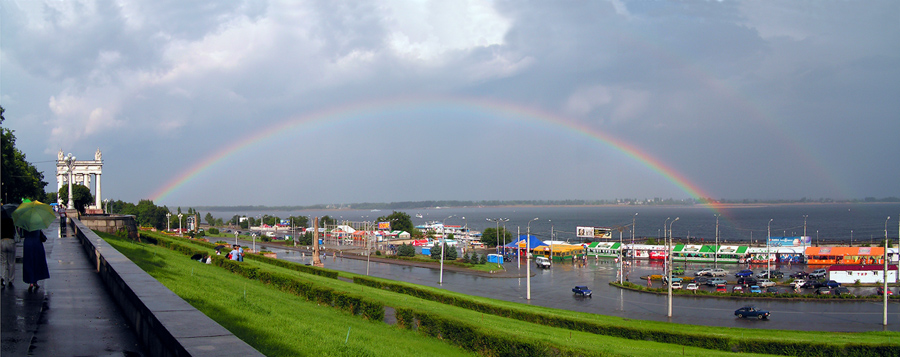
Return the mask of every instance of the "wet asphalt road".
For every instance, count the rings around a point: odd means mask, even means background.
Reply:
[[[893,302],[888,305],[888,327],[882,326],[883,308],[881,301],[774,301],[761,299],[688,297],[673,296],[673,318],[667,318],[666,296],[623,290],[607,285],[617,277],[614,260],[605,259],[595,260],[589,259],[586,265],[580,266],[569,263],[557,263],[549,270],[539,270],[532,265],[531,300],[526,300],[526,278],[489,278],[444,271],[442,287],[438,283],[440,270],[371,262],[369,266],[369,275],[442,288],[463,293],[541,306],[637,319],[712,326],[816,331],[900,331],[900,304]],[[329,258],[324,261],[326,268],[366,275],[366,260]],[[629,281],[641,283],[639,277],[663,272],[662,264],[638,260],[628,271]],[[736,319],[733,313],[735,309],[749,304],[772,312],[769,320]],[[301,258],[300,253],[273,248],[279,258],[306,263],[310,261],[309,254]],[[593,291],[593,298],[583,298],[572,295],[571,289],[576,285],[588,285]],[[853,294],[869,295],[874,293],[874,288],[851,288]],[[720,265],[732,274],[747,265]],[[688,265],[685,272],[689,274],[709,264]],[[776,267],[786,274],[804,267]],[[518,269],[516,262],[504,264],[509,271]],[[732,284],[735,278],[731,274],[728,279]],[[524,261],[520,269],[524,273]]]

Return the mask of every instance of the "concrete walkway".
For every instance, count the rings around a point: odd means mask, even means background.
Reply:
[[[27,292],[28,285],[22,282],[22,243],[17,244],[16,278],[13,286],[4,288],[0,294],[2,298],[2,314],[0,353],[5,356],[141,356],[148,355],[117,306],[110,297],[76,238],[67,236],[65,230],[60,231],[60,225],[58,220],[44,231],[49,240],[44,243],[51,278],[40,282],[41,286],[36,292]]]

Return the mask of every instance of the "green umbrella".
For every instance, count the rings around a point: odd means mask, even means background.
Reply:
[[[18,208],[13,212],[12,217],[16,226],[21,228],[26,231],[42,230],[48,227],[56,218],[54,211],[49,205],[37,201],[21,203]]]

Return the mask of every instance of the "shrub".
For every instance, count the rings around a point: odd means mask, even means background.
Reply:
[[[401,257],[411,257],[415,256],[415,247],[411,245],[407,244],[403,244],[399,246],[397,251],[397,255]]]
[[[382,254],[380,250],[376,250],[375,253],[376,256],[381,256]]]
[[[220,233],[219,229],[215,228],[209,228],[208,230],[210,234],[214,234],[215,235],[220,234]]]

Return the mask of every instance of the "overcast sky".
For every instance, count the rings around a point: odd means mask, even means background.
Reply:
[[[45,174],[48,192],[56,189],[55,162],[58,150],[91,160],[98,147],[103,153],[102,197],[133,202],[149,197],[164,205],[274,205],[431,200],[687,198],[700,193],[715,198],[850,198],[900,196],[900,1],[400,1],[1,1],[0,103],[6,109],[4,126],[15,130],[18,148]]]

